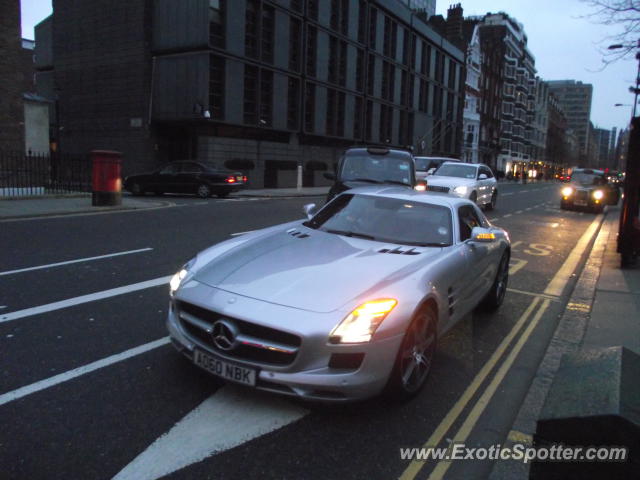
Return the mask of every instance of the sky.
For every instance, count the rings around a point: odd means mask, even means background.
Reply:
[[[591,120],[597,127],[609,129],[615,126],[619,129],[628,125],[631,115],[632,94],[628,92],[628,87],[634,83],[637,67],[635,60],[620,61],[602,70],[601,55],[598,48],[615,42],[606,42],[606,37],[616,33],[616,27],[599,25],[583,17],[591,11],[585,3],[579,0],[458,0],[462,5],[465,15],[482,15],[488,12],[504,11],[524,25],[530,51],[535,56],[538,75],[546,80],[575,79],[594,86]],[[51,13],[51,0],[22,0],[22,37],[33,39],[33,27]],[[446,10],[453,0],[437,0],[437,13],[446,15]],[[615,107],[615,103],[628,104],[629,106]]]

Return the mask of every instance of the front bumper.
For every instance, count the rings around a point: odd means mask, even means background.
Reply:
[[[302,324],[306,328],[286,329],[301,338],[301,344],[294,361],[287,365],[272,365],[230,357],[190,334],[178,317],[179,312],[175,298],[171,303],[167,320],[167,325],[173,346],[193,362],[196,348],[223,360],[257,370],[256,388],[262,390],[313,400],[336,402],[355,401],[378,395],[386,384],[394,363],[403,335],[388,336],[365,344],[335,345],[327,342],[329,332],[341,318],[335,314],[322,314],[294,309],[235,295],[200,284],[186,295],[178,290],[179,299],[203,305],[199,300],[208,299],[207,308],[217,312],[224,318],[233,318],[272,328],[277,326],[271,319],[281,319],[284,325]],[[363,354],[363,359],[357,368],[331,368],[329,364],[334,354]],[[247,317],[245,312],[260,312],[260,319]],[[236,299],[233,304],[227,303],[231,297]]]

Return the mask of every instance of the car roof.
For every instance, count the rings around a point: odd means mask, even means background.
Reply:
[[[356,188],[346,191],[340,194],[355,194],[382,197],[391,198],[407,201],[430,204],[452,208],[456,208],[462,205],[474,205],[470,200],[443,193],[435,192],[421,192],[411,189],[393,186],[367,186]]]
[[[351,148],[347,149],[344,153],[345,156],[360,154],[379,156],[404,157],[412,158],[412,155],[409,151],[384,147],[378,147],[373,146],[369,147],[363,147]],[[386,151],[386,153],[382,152]]]
[[[427,156],[415,156],[416,159],[437,160],[442,160],[446,162],[451,162],[460,163],[463,161],[462,160],[454,158],[447,157]]]
[[[448,163],[456,165],[466,165],[474,167],[478,167],[483,166],[488,168],[488,166],[484,164],[480,163],[459,162],[453,161],[447,161],[449,162],[445,162],[441,165],[445,165]]]

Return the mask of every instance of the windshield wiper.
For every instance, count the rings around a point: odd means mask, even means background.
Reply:
[[[326,232],[329,233],[341,235],[349,237],[354,237],[366,239],[371,240],[375,240],[375,237],[373,236],[361,233],[343,230],[331,229],[327,229]]]
[[[377,184],[381,183],[383,183],[377,180],[366,178],[352,178],[344,181],[357,181],[371,183]]]
[[[385,180],[379,183],[383,183],[394,184],[405,186],[410,186],[408,183],[396,180]]]

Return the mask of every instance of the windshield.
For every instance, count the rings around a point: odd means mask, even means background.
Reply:
[[[436,168],[447,160],[441,159],[425,158],[415,157],[416,171],[427,171],[432,168]]]
[[[477,167],[466,165],[444,164],[434,172],[434,175],[441,176],[456,177],[461,178],[472,179],[476,178]]]
[[[344,158],[341,176],[341,181],[368,180],[375,182],[399,182],[411,186],[412,182],[411,174],[412,172],[412,166],[411,161],[407,158],[400,158],[388,156],[371,156],[364,154],[360,155],[349,155]]]
[[[604,177],[597,175],[579,172],[573,174],[571,178],[571,182],[587,186],[588,185],[601,185],[605,183]]]
[[[448,246],[452,244],[451,211],[446,207],[418,202],[413,202],[392,198],[364,195],[344,194],[337,197],[308,222],[307,226],[334,234],[412,246]]]

